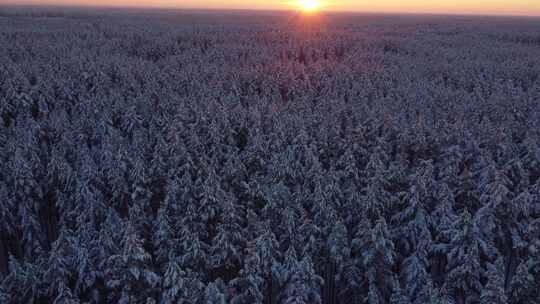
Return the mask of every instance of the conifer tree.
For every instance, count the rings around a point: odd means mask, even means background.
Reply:
[[[479,300],[480,293],[482,290],[482,285],[481,281],[483,274],[482,260],[481,255],[491,257],[492,250],[487,242],[483,239],[478,227],[474,220],[466,210],[460,217],[459,221],[456,224],[456,233],[451,241],[448,256],[448,273],[447,282],[449,290],[456,300],[460,303],[472,303]]]
[[[390,298],[393,287],[395,283],[392,273],[392,269],[395,259],[394,245],[390,237],[387,225],[384,219],[376,221],[375,225],[368,230],[359,238],[353,239],[353,248],[359,251],[362,257],[362,263],[365,270],[365,274],[368,284],[367,300],[371,303],[386,303]]]
[[[507,297],[504,284],[504,273],[505,275],[503,260],[500,258],[496,260],[495,264],[488,265],[488,270],[486,274],[488,281],[486,285],[482,290],[480,298],[480,303],[485,304],[489,303],[498,304],[504,304],[508,303]]]
[[[106,273],[106,285],[110,292],[111,300],[116,299],[121,303],[127,303],[135,301],[144,302],[151,296],[151,293],[158,283],[159,279],[158,275],[151,270],[149,261],[151,257],[143,247],[143,242],[138,236],[133,225],[127,222],[127,227],[122,240],[120,250],[117,254],[112,254],[107,261],[108,267]]]
[[[411,302],[406,293],[406,292],[401,289],[399,285],[395,284],[398,285],[393,289],[392,294],[390,300],[390,304],[410,304]]]
[[[206,287],[205,292],[204,303],[207,304],[224,304],[226,303],[226,299],[224,294],[219,290],[216,283],[211,283]]]

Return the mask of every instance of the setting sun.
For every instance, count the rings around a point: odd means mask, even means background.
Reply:
[[[316,0],[299,0],[298,4],[301,9],[306,12],[312,12],[316,11],[320,9],[321,5],[320,1]]]

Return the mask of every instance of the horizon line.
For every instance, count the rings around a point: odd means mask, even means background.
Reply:
[[[0,3],[0,9],[4,7],[9,8],[39,8],[60,9],[65,8],[70,9],[105,9],[128,10],[138,9],[139,10],[194,11],[223,12],[272,12],[276,13],[291,12],[298,12],[298,10],[291,8],[247,8],[237,7],[233,8],[219,7],[187,7],[160,5],[103,5],[81,4],[76,5],[72,4],[36,4]],[[423,12],[390,10],[386,11],[376,10],[351,10],[329,9],[322,9],[319,13],[354,14],[398,15],[421,16],[462,17],[499,17],[522,18],[540,18],[540,15],[535,15],[516,13],[506,14],[483,12],[449,12],[427,11]]]

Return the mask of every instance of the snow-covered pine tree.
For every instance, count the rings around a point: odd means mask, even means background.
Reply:
[[[198,303],[202,301],[204,297],[205,287],[203,283],[199,279],[200,276],[192,272],[192,270],[183,271],[176,259],[172,258],[166,263],[164,272],[161,278],[161,291],[162,291],[160,303],[164,304],[171,303]]]
[[[402,290],[398,283],[393,289],[389,304],[410,304],[412,303],[408,296],[406,292]]]
[[[447,255],[449,251],[449,245],[455,233],[455,223],[459,218],[455,210],[455,200],[452,192],[446,183],[440,183],[437,192],[436,197],[438,203],[431,215],[431,230],[434,237],[433,243],[431,247],[430,258],[430,262],[431,276],[435,282],[442,285],[446,278]]]
[[[527,230],[528,239],[529,239],[527,251],[528,251],[528,255],[518,266],[510,284],[511,295],[509,297],[510,303],[540,303],[540,291],[538,287],[538,283],[540,280],[540,220],[538,218],[532,222]]]
[[[31,263],[20,263],[12,256],[10,256],[9,263],[9,273],[1,282],[2,289],[7,297],[7,303],[12,304],[20,303],[21,301],[25,303],[32,303],[37,302],[40,296],[39,283],[39,275],[40,277],[39,269]]]
[[[505,170],[498,170],[491,167],[486,170],[484,177],[483,182],[480,186],[482,207],[478,211],[478,217],[482,223],[482,231],[487,239],[495,245],[504,259],[505,266],[504,285],[504,289],[508,290],[513,275],[521,259],[525,255],[527,244],[526,228],[530,220],[529,213],[530,213],[532,198],[527,191],[516,196],[510,190],[514,185]]]
[[[231,281],[230,283],[235,289],[234,295],[232,296],[231,303],[234,304],[248,304],[246,303],[262,304],[264,299],[263,289],[265,278],[263,277],[261,260],[253,248],[247,251],[249,252],[245,258],[243,266],[239,273],[239,276]]]
[[[293,248],[289,248],[286,254],[284,263],[281,267],[279,277],[282,284],[282,291],[279,297],[279,302],[290,304],[294,304],[321,303],[320,292],[320,288],[323,283],[323,279],[316,274],[310,258],[306,257],[300,261],[297,259],[295,251]]]
[[[203,303],[208,304],[225,304],[226,302],[226,297],[218,287],[216,283],[212,283],[208,284],[205,290],[205,294],[204,301]]]
[[[243,231],[243,218],[241,206],[230,200],[222,202],[223,206],[222,220],[217,226],[217,232],[212,241],[210,250],[212,267],[218,272],[222,272],[219,277],[224,278],[227,282],[234,277],[234,274],[238,272],[243,259],[243,255],[242,248],[245,248],[246,242]]]
[[[504,263],[502,258],[498,258],[494,264],[489,264],[487,267],[488,269],[486,273],[487,280],[487,284],[483,288],[481,292],[480,301],[481,304],[505,304],[509,303],[506,292],[505,287],[504,279],[505,275]]]
[[[394,244],[391,239],[389,231],[385,220],[380,218],[369,230],[365,230],[363,234],[358,235],[352,240],[353,250],[358,252],[362,258],[362,263],[367,283],[368,288],[366,296],[369,303],[385,303],[389,301],[395,282],[392,269],[395,262]]]
[[[466,304],[478,301],[483,287],[481,281],[484,274],[483,261],[482,257],[487,257],[489,258],[494,256],[494,249],[487,241],[483,239],[477,223],[466,210],[455,225],[455,233],[449,246],[448,257],[448,267],[447,286],[449,291],[458,303],[462,303]]]
[[[109,299],[120,303],[145,302],[148,298],[152,298],[154,289],[159,282],[159,277],[153,270],[150,263],[151,257],[143,247],[143,240],[138,237],[137,232],[132,224],[127,222],[119,253],[110,256],[107,261],[106,280],[106,285],[109,291]]]
[[[53,247],[49,253],[47,261],[44,264],[44,270],[41,278],[43,286],[46,286],[44,291],[47,297],[52,299],[57,297],[64,292],[68,296],[71,292],[69,286],[73,276],[73,262],[72,257],[69,253],[73,251],[72,241],[68,235],[69,231],[67,229],[61,231],[59,238],[53,243]]]
[[[365,169],[365,173],[364,182],[366,186],[362,190],[363,195],[362,198],[362,208],[365,209],[369,219],[375,221],[384,216],[388,211],[392,205],[394,198],[387,190],[389,183],[386,176],[387,166],[384,164],[388,163],[386,154],[380,148],[370,155],[369,161]]]

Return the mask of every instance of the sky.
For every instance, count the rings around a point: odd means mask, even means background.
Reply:
[[[506,15],[523,15],[540,16],[540,0],[407,0],[321,0],[324,10],[333,11],[385,12],[428,13],[457,14],[483,14]],[[67,5],[116,6],[139,6],[193,8],[210,8],[215,9],[219,8],[238,9],[293,9],[297,8],[295,1],[300,0],[197,0],[0,0],[0,4],[43,5]]]

